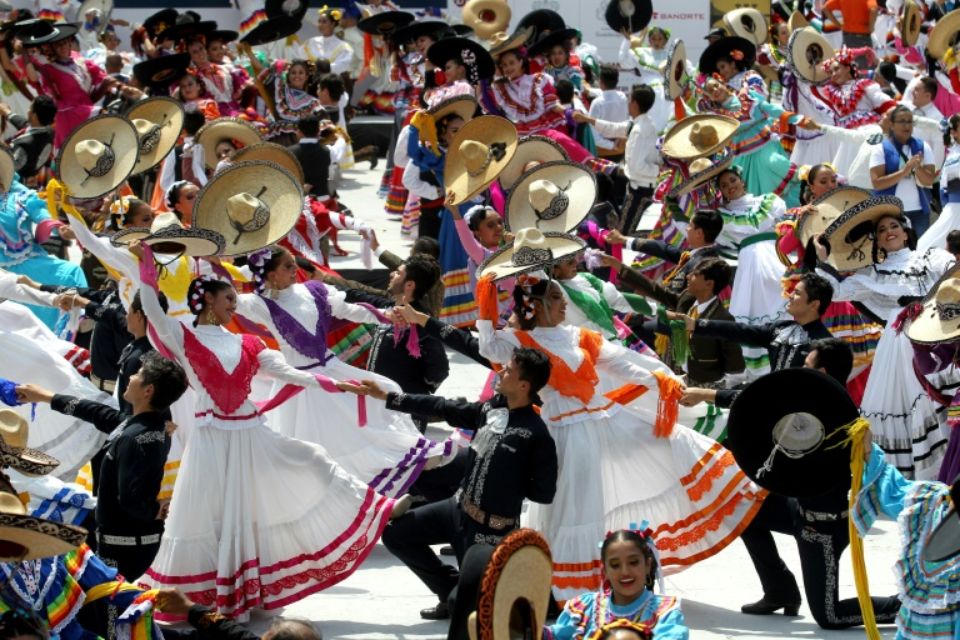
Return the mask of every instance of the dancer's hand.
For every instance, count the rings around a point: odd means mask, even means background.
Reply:
[[[34,384],[17,385],[16,392],[18,401],[22,403],[50,403],[54,395],[54,392]]]
[[[616,229],[611,229],[606,236],[605,240],[606,244],[611,246],[618,245],[625,245],[630,239],[618,230]]]
[[[165,422],[165,431],[166,435],[171,436],[174,434],[178,427],[176,423],[170,420]]]
[[[703,402],[713,402],[716,397],[716,390],[710,389],[689,387],[684,390],[679,403],[684,406],[694,406]]]
[[[35,289],[40,289],[41,285],[37,282],[33,280],[28,276],[24,275],[19,275],[16,280],[17,284],[29,287]]]
[[[63,225],[57,228],[57,232],[61,239],[67,241],[75,240],[76,236],[74,231],[71,227],[66,225]]]
[[[134,240],[128,245],[128,249],[133,255],[142,260],[144,256],[143,248],[140,240]]]
[[[338,381],[335,386],[342,391],[349,393],[353,393],[357,395],[367,395],[365,389],[361,386],[350,382],[342,381]]]
[[[373,380],[365,380],[360,383],[364,391],[364,395],[368,395],[379,400],[386,400],[387,396],[387,392],[381,388],[377,382]]]
[[[619,272],[623,265],[622,261],[609,254],[602,254],[598,256],[600,265],[611,268]]]
[[[161,589],[157,595],[155,603],[157,609],[162,612],[177,615],[187,615],[194,604],[187,596],[177,589],[171,588],[169,589]]]
[[[161,503],[155,520],[166,520],[169,514],[170,503],[169,500],[166,500]]]
[[[425,326],[429,318],[427,314],[418,311],[410,305],[403,305],[395,308],[396,312],[400,314],[405,321],[410,324],[415,324],[421,326]]]

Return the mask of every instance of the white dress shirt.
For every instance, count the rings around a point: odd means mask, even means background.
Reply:
[[[615,122],[597,120],[594,126],[599,133],[608,138],[626,138],[624,170],[632,188],[651,187],[655,186],[660,169],[660,159],[656,145],[658,134],[656,126],[648,114],[642,114],[631,121]]]
[[[628,100],[624,93],[618,90],[605,90],[597,97],[593,101],[590,106],[589,115],[597,119],[612,122],[621,122],[629,118]],[[617,146],[615,141],[600,135],[594,126],[593,130],[596,147],[603,149],[613,149]]]

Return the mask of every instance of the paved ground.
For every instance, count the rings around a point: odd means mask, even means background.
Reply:
[[[385,639],[406,640],[444,638],[446,634],[446,623],[420,620],[418,610],[434,605],[434,598],[421,583],[379,544],[360,570],[341,584],[283,610],[280,615],[309,619],[317,623],[326,639]],[[825,631],[818,627],[805,606],[797,618],[745,616],[739,612],[740,605],[761,597],[759,583],[742,543],[737,541],[718,555],[666,580],[667,592],[683,597],[683,610],[695,639],[748,638],[756,640],[787,637],[818,639],[850,639],[863,637],[863,630]],[[340,195],[357,215],[375,228],[382,243],[402,256],[407,253],[410,242],[401,238],[399,222],[387,220],[376,193],[381,171],[370,172],[364,162],[361,169],[348,172]],[[873,594],[888,595],[896,592],[892,568],[899,547],[894,523],[882,522],[875,534],[867,539],[865,555]],[[451,375],[439,390],[442,395],[475,397],[487,371],[457,354],[451,354]],[[360,268],[358,236],[343,232],[341,244],[352,253],[346,258],[335,259],[334,266]],[[796,575],[800,575],[795,543],[789,537],[777,536],[782,555]],[[840,594],[847,597],[855,597],[848,553],[841,563]],[[252,623],[258,631],[267,627],[272,616],[255,613]],[[893,627],[884,627],[883,638],[894,638]]]

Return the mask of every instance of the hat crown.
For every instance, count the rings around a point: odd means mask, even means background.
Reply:
[[[22,500],[16,495],[6,490],[6,488],[0,488],[0,513],[16,515],[26,515],[27,512]]]
[[[5,444],[9,447],[15,449],[22,449],[26,447],[28,439],[29,429],[27,421],[21,416],[15,412],[10,410],[4,410],[0,412],[0,436]]]
[[[255,222],[258,216],[258,210],[265,209],[269,211],[265,204],[257,197],[247,192],[240,192],[228,198],[226,206],[228,215],[233,222],[245,226]]]
[[[719,143],[719,134],[715,126],[711,124],[704,124],[696,123],[691,128],[689,136],[690,142],[699,149],[703,149],[711,147]]]
[[[171,227],[183,227],[182,223],[175,213],[167,211],[159,214],[155,217],[151,224],[151,233],[155,234],[164,229]]]
[[[568,209],[569,203],[569,196],[554,182],[544,179],[539,179],[531,182],[528,194],[528,200],[537,215],[538,220],[550,220],[558,217]]]
[[[103,164],[108,158],[112,158],[112,153],[109,147],[101,141],[94,139],[85,139],[76,143],[74,149],[77,162],[87,172],[95,175],[95,171],[99,165]]]
[[[553,251],[548,247],[547,239],[543,232],[535,228],[525,228],[517,232],[514,242],[515,249],[511,261],[514,267],[532,266],[537,264],[549,262],[553,259]]]
[[[635,13],[636,9],[634,4],[632,0],[619,0],[618,5],[619,10],[621,15],[628,18],[632,17]]]
[[[159,124],[145,119],[136,118],[130,121],[136,129],[141,153],[148,153],[154,150],[160,141],[161,135],[161,128]]]
[[[935,294],[935,299],[938,304],[960,304],[960,278],[951,278],[943,282],[938,288]]]
[[[465,140],[460,145],[459,149],[464,159],[464,163],[468,173],[474,175],[482,172],[486,165],[489,164],[490,152],[490,147],[484,143],[476,140]]]
[[[701,157],[696,159],[689,164],[689,173],[692,175],[708,169],[712,166],[713,162],[707,157]]]

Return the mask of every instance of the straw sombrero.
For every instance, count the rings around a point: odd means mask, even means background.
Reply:
[[[510,121],[499,116],[485,115],[473,119],[462,127],[456,135],[447,153],[444,171],[444,184],[446,188],[445,201],[447,205],[457,205],[471,198],[488,186],[511,160],[517,148],[518,140],[516,128]]]
[[[263,161],[276,164],[292,174],[297,181],[302,184],[304,180],[303,168],[294,154],[287,148],[279,144],[268,142],[260,142],[243,148],[237,151],[232,158],[233,163],[256,161]]]
[[[872,264],[873,260],[872,253],[876,223],[882,218],[890,216],[901,216],[903,212],[902,201],[894,196],[883,195],[870,197],[848,208],[833,221],[823,232],[821,237],[829,246],[831,259],[830,263],[843,270],[853,270]]]
[[[746,7],[727,12],[722,19],[726,31],[731,34],[748,40],[758,47],[766,41],[768,33],[767,20],[756,8]]]
[[[185,75],[191,60],[189,53],[182,53],[162,56],[142,61],[133,66],[133,73],[143,86],[166,92],[165,89]]]
[[[791,33],[810,26],[810,23],[804,15],[799,11],[794,10],[789,17],[788,22],[788,27]]]
[[[577,29],[569,28],[564,28],[559,30],[543,34],[528,48],[528,55],[531,57],[548,54],[554,46],[560,45],[566,47],[567,43],[579,33]]]
[[[303,25],[300,21],[288,15],[278,15],[259,22],[256,26],[241,38],[241,42],[251,47],[266,44],[287,38],[297,33]]]
[[[556,141],[546,136],[535,135],[525,137],[520,139],[514,156],[502,171],[498,177],[501,186],[509,190],[525,171],[528,164],[532,162],[542,163],[568,160],[568,156],[565,150]]]
[[[136,128],[127,120],[118,116],[102,115],[88,120],[72,131],[61,147],[57,162],[60,181],[66,185],[72,197],[84,199],[97,198],[115,189],[125,181],[138,162],[139,146]]]
[[[926,541],[922,553],[922,559],[927,563],[938,563],[953,559],[960,551],[960,499],[960,478],[954,480],[950,493],[950,500],[953,506],[947,512]]]
[[[128,245],[137,239],[150,246],[155,253],[179,256],[204,257],[221,254],[225,245],[225,240],[222,234],[196,226],[186,229],[175,213],[169,211],[158,214],[154,219],[149,229],[136,227],[122,230],[111,237],[111,243],[117,246]]]
[[[132,107],[126,115],[137,131],[139,142],[139,158],[132,173],[138,175],[158,165],[176,145],[182,130],[184,115],[183,107],[180,102],[168,97],[152,97],[139,102]]]
[[[673,198],[677,198],[687,194],[714,178],[731,166],[735,156],[733,153],[725,153],[721,156],[705,156],[693,160],[688,164],[689,175],[671,189],[668,195]]]
[[[606,8],[604,16],[607,24],[614,32],[619,33],[625,28],[631,33],[637,33],[646,27],[651,21],[653,14],[653,8],[651,0],[611,0]]]
[[[700,72],[708,75],[717,72],[717,62],[721,57],[734,56],[739,52],[743,57],[742,62],[748,68],[752,66],[756,59],[756,47],[752,41],[738,36],[726,36],[708,45],[701,55],[699,62],[699,68]]]
[[[822,84],[828,80],[829,75],[823,67],[823,62],[835,55],[835,50],[826,38],[812,27],[806,27],[792,33],[789,40],[787,50],[788,61],[799,77],[808,82],[815,84]]]
[[[32,449],[27,447],[29,428],[27,420],[14,411],[4,408],[0,413],[0,467],[10,467],[24,474],[32,476],[39,476],[48,474],[61,464],[58,460],[38,450]]]
[[[78,25],[71,23],[59,22],[55,23],[42,19],[38,19],[25,28],[18,29],[17,34],[24,47],[37,47],[44,44],[52,44],[73,37],[78,31]]]
[[[279,165],[267,162],[245,162],[234,164],[217,174],[199,192],[194,211],[194,226],[219,233],[226,239],[226,245],[221,254],[227,256],[246,254],[277,242],[287,235],[300,217],[303,205],[302,183]]]
[[[923,344],[935,344],[954,341],[960,338],[960,265],[956,265],[945,273],[929,291],[924,299],[922,312],[908,324],[906,331],[911,341]]]
[[[534,32],[532,26],[516,30],[511,36],[502,31],[495,34],[487,41],[491,45],[489,51],[490,55],[494,61],[498,60],[499,56],[509,51],[518,49],[526,44],[532,36]]]
[[[461,20],[464,25],[471,27],[478,38],[482,40],[486,40],[495,34],[504,31],[508,28],[512,15],[511,10],[506,0],[468,0],[462,9]]]
[[[807,213],[800,217],[796,225],[795,236],[806,247],[812,239],[826,231],[829,226],[851,207],[859,204],[872,197],[872,193],[866,190],[847,186],[841,186],[822,195],[811,203],[817,208],[815,212]],[[859,262],[849,262],[842,255],[831,253],[829,263],[836,268],[842,271],[849,271],[864,265]],[[871,256],[873,242],[872,234],[863,238],[864,244],[859,249]]]
[[[674,124],[664,135],[661,150],[663,155],[674,159],[688,161],[698,158],[712,155],[727,145],[735,133],[739,125],[738,121],[729,117],[711,114],[696,114],[685,118]]]
[[[580,164],[566,161],[554,161],[541,164],[526,172],[512,185],[506,203],[506,226],[508,230],[517,230],[532,227],[544,232],[568,233],[577,227],[589,213],[596,198],[596,179],[593,173]]]
[[[928,53],[933,57],[937,59],[942,59],[949,49],[956,44],[958,35],[960,35],[960,9],[956,9],[939,19],[929,34],[928,41],[926,47]]]
[[[25,505],[5,476],[0,476],[0,562],[17,562],[67,554],[85,541],[88,532],[82,528],[28,515]]]
[[[454,96],[440,101],[426,110],[433,118],[436,123],[449,116],[455,115],[461,119],[466,123],[472,120],[479,106],[475,96],[468,94]]]
[[[587,245],[582,239],[564,233],[552,232],[545,233],[535,228],[525,228],[517,232],[513,242],[493,253],[477,269],[481,277],[491,273],[495,280],[516,276],[533,271],[548,269],[561,260],[584,250]]]
[[[438,40],[431,45],[427,52],[427,58],[437,69],[443,69],[448,60],[455,58],[462,60],[468,71],[468,81],[476,85],[480,80],[493,78],[496,70],[496,66],[489,52],[484,46],[472,39],[460,37],[449,37]]]
[[[903,43],[907,46],[913,46],[917,41],[920,35],[923,18],[921,10],[918,4],[913,0],[906,0],[902,8],[901,13],[898,19],[898,28],[900,32]]]
[[[671,44],[666,62],[663,69],[663,74],[665,91],[665,95],[668,100],[673,100],[682,95],[683,91],[683,87],[682,82],[687,72],[686,65],[686,51],[684,42],[678,39]]]
[[[518,529],[505,536],[494,550],[484,571],[480,586],[476,612],[470,614],[468,622],[468,632],[472,640],[502,640],[518,637],[541,639],[547,615],[550,598],[553,565],[549,545],[541,534],[531,529]],[[523,630],[512,629],[511,622],[517,619],[523,620]],[[517,609],[521,609],[525,612],[517,617]]]
[[[0,145],[0,188],[5,193],[9,192],[11,186],[14,178],[15,170],[15,159],[13,154],[9,147]]]
[[[200,128],[196,135],[196,141],[203,147],[205,155],[204,157],[207,168],[214,168],[218,163],[216,155],[216,147],[221,141],[228,140],[232,141],[237,145],[238,149],[262,142],[259,132],[247,122],[235,117],[222,117],[211,121]]]
[[[859,411],[843,385],[820,371],[808,368],[791,368],[773,372],[754,381],[741,392],[732,406],[727,422],[728,434],[724,444],[733,454],[739,466],[750,479],[771,492],[790,497],[812,497],[845,487],[849,488],[851,480],[849,444],[843,444],[847,434],[844,427],[859,418]]]
[[[357,27],[360,31],[377,36],[384,36],[393,34],[396,30],[413,22],[415,18],[414,14],[404,11],[384,11],[363,19],[358,22]]]

